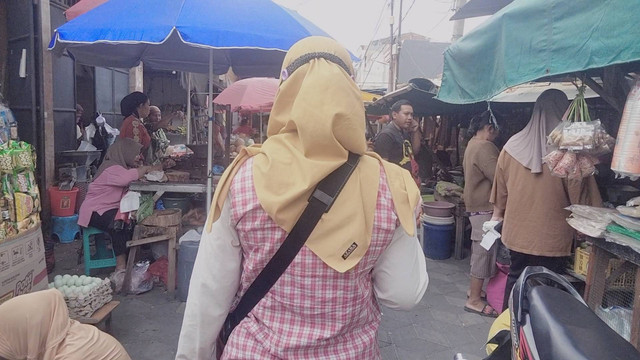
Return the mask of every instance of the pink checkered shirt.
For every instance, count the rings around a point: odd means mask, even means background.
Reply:
[[[380,354],[377,342],[377,331],[381,316],[373,291],[371,272],[378,258],[391,242],[397,219],[384,172],[381,166],[380,182],[371,243],[365,257],[352,269],[344,273],[339,273],[328,266],[305,246],[270,291],[234,330],[225,348],[222,359],[380,359]],[[287,236],[286,232],[275,224],[261,206],[252,182],[252,161],[248,160],[239,170],[232,183],[230,192],[231,204],[231,221],[238,233],[243,253],[243,269],[239,296],[243,294],[274,254]]]

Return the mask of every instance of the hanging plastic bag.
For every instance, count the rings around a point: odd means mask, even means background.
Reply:
[[[149,291],[153,288],[153,278],[152,274],[148,272],[149,266],[150,266],[149,261],[140,261],[134,265],[134,268],[132,269],[130,285],[129,286],[128,293],[133,294],[140,294]]]
[[[618,132],[618,137],[612,160],[611,168],[618,177],[628,177],[635,181],[640,175],[640,160],[638,154],[638,148],[640,148],[640,80],[636,80],[635,84],[629,93],[625,105]]]

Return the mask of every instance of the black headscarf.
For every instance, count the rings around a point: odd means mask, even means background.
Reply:
[[[139,114],[137,114],[137,109],[140,105],[145,103],[149,100],[148,96],[141,92],[135,91],[126,96],[121,100],[120,105],[121,109],[121,113],[125,118],[131,115],[134,115],[139,118]]]

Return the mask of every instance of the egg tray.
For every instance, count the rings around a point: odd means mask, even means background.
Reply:
[[[100,285],[94,288],[87,294],[82,294],[74,296],[64,297],[69,311],[69,316],[74,319],[92,316],[94,312],[112,300],[112,288],[109,280],[105,279]]]

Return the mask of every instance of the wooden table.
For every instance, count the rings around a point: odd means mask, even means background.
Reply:
[[[95,311],[91,317],[86,317],[75,319],[81,323],[93,325],[98,326],[104,322],[105,331],[110,334],[111,328],[111,324],[112,312],[121,302],[114,300],[104,305],[99,309]]]
[[[194,183],[187,183],[167,182],[163,183],[142,181],[134,181],[129,186],[129,190],[141,192],[155,192],[153,199],[156,201],[166,192],[183,193],[206,193],[207,189],[206,184],[193,182]]]
[[[635,271],[634,297],[633,304],[630,343],[640,350],[640,254],[629,247],[614,243],[601,239],[589,238],[592,244],[592,248],[589,260],[588,272],[586,280],[585,299],[590,308],[594,310],[601,305],[604,297],[606,285],[617,278],[622,274],[631,269]],[[620,266],[607,277],[606,274],[611,259],[620,259],[624,261]]]

